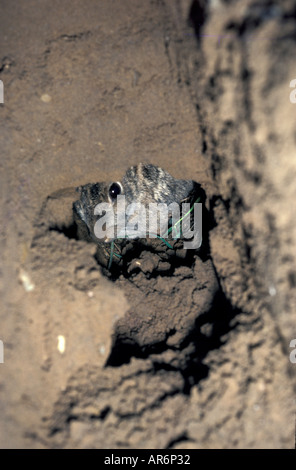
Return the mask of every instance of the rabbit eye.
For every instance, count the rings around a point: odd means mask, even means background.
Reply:
[[[112,201],[116,199],[119,194],[120,196],[122,188],[120,184],[118,183],[112,183],[109,189],[109,196]]]

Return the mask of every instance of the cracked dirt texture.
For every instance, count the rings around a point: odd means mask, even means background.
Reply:
[[[0,447],[5,448],[294,448],[295,439],[295,366],[289,362],[290,342],[295,337],[296,236],[295,229],[295,105],[289,101],[291,79],[296,77],[294,59],[296,22],[294,2],[214,1],[167,0],[143,2],[139,0],[39,2],[32,0],[18,3],[18,9],[6,0],[1,3],[0,77],[4,84],[5,105],[0,104],[1,128],[1,291],[0,338],[4,344],[4,363],[0,365]],[[41,208],[49,194],[90,182],[120,180],[128,167],[143,161],[159,165],[178,178],[197,180],[206,192],[209,224],[205,224],[205,252],[196,254],[191,264],[177,266],[173,273],[150,276],[140,272],[110,280],[102,272],[94,257],[95,247],[70,236],[71,202],[67,195],[54,207],[54,219],[59,221],[59,230],[46,230],[36,238]],[[61,334],[66,340],[64,353],[57,348]]]

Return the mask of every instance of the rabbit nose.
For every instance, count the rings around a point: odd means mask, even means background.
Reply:
[[[82,221],[86,223],[86,218],[85,214],[84,205],[80,202],[82,201],[76,201],[73,205],[73,210],[74,212]]]

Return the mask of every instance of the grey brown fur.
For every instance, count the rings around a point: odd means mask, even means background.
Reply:
[[[149,164],[141,164],[134,166],[127,170],[126,174],[123,178],[122,183],[128,204],[132,201],[137,201],[147,206],[150,202],[170,204],[177,201],[178,205],[182,200],[186,199],[193,189],[194,182],[189,180],[180,180],[173,177],[166,171],[159,167]]]
[[[189,201],[190,195],[195,193],[195,190],[198,185],[194,181],[177,179],[161,168],[150,164],[140,164],[129,168],[126,173],[121,182],[122,190],[121,194],[125,196],[126,201],[126,205],[136,202],[140,203],[147,207],[149,203],[164,203],[168,205],[174,202],[180,204],[184,201]],[[77,191],[80,192],[80,199],[74,203],[73,208],[76,220],[84,222],[88,230],[89,237],[96,241],[97,240],[94,234],[94,226],[98,216],[94,216],[94,210],[97,204],[101,202],[109,202],[109,197],[108,192],[112,183],[96,183],[94,184],[87,184],[78,188]]]
[[[177,179],[161,168],[153,165],[141,163],[128,169],[121,181],[114,184],[120,184],[121,190],[121,195],[125,196],[126,206],[134,202],[140,203],[148,208],[149,203],[165,203],[167,206],[174,202],[180,205],[183,202],[188,202],[192,204],[196,199],[200,186],[199,184],[191,180],[185,180]],[[98,244],[98,252],[105,251],[107,246],[110,252],[110,245],[97,239],[94,233],[94,227],[99,216],[95,215],[94,212],[96,205],[102,202],[108,203],[113,208],[116,217],[116,200],[111,200],[109,193],[110,188],[114,183],[103,183],[87,184],[76,189],[80,194],[80,198],[73,205],[74,218],[78,227],[78,237],[85,240],[94,242]],[[116,240],[117,246],[120,244],[121,248],[127,244],[127,239],[123,240]]]

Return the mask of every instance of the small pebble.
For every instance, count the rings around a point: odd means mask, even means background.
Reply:
[[[35,286],[33,282],[31,280],[28,274],[23,270],[21,270],[19,274],[19,278],[23,285],[26,292],[30,292],[34,290]]]
[[[59,335],[57,338],[58,343],[57,346],[58,351],[62,354],[65,352],[65,342],[66,344],[65,337],[63,335]]]
[[[269,295],[271,296],[275,296],[277,292],[275,287],[272,285],[269,287]]]
[[[105,345],[101,344],[103,345],[100,345],[99,350],[100,354],[104,356],[106,351]]]
[[[46,103],[49,103],[51,100],[52,99],[50,95],[46,94],[44,94],[41,96],[41,100]]]

